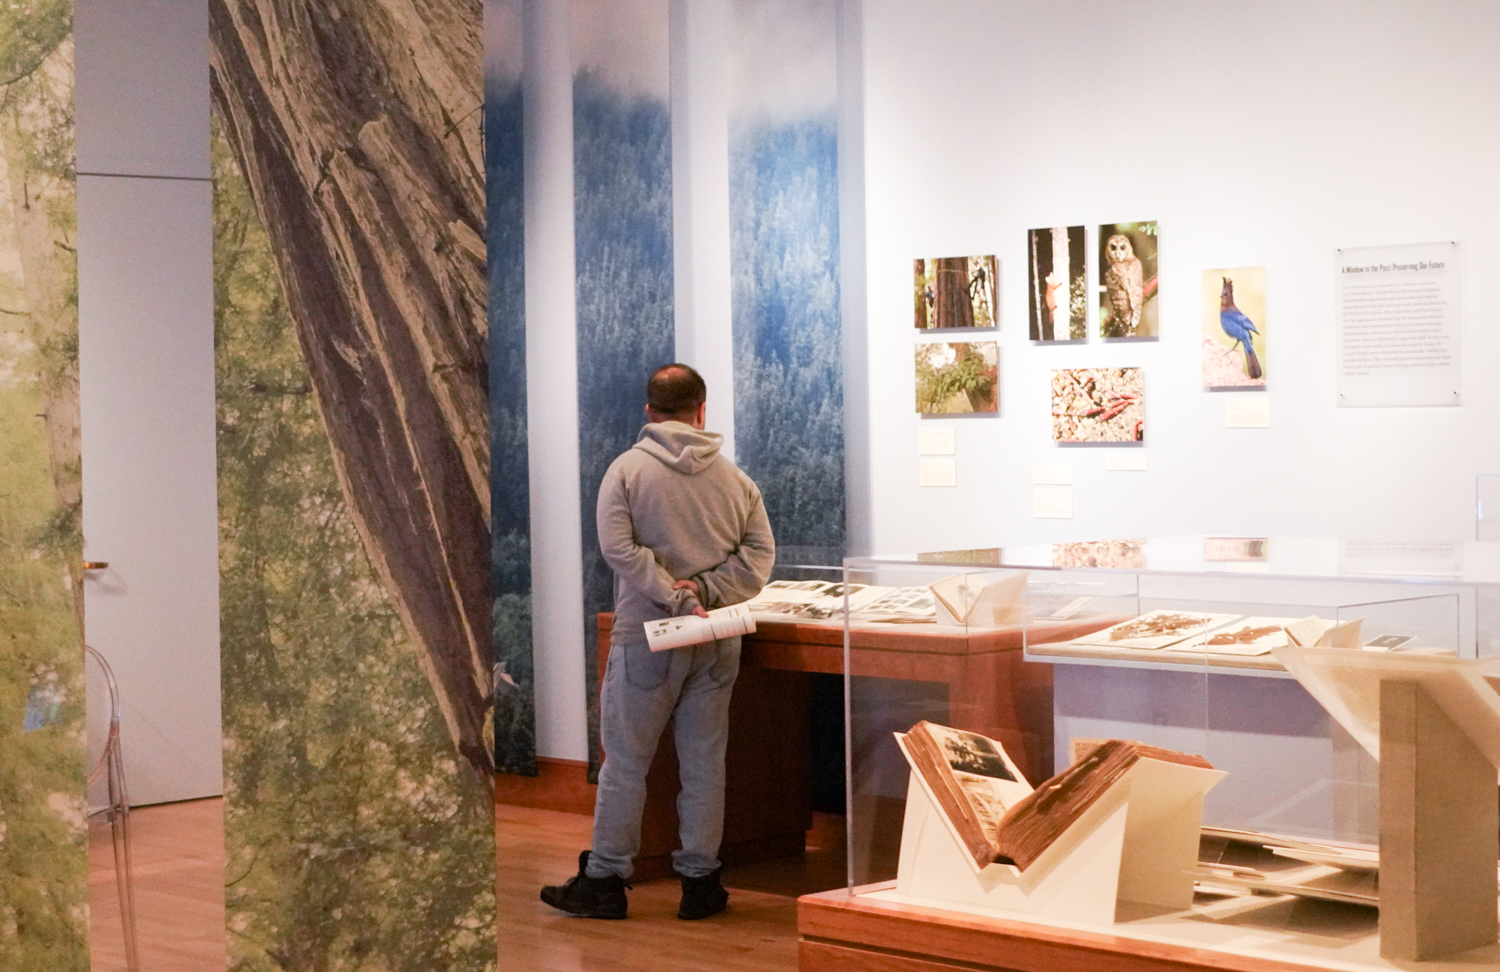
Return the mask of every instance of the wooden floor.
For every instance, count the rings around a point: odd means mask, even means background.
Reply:
[[[142,972],[222,972],[226,965],[223,894],[223,838],[221,800],[213,799],[142,808],[131,812],[133,870]],[[126,969],[109,824],[93,823],[90,832],[90,857],[92,972],[122,972]]]
[[[684,922],[674,918],[680,890],[675,879],[638,884],[630,894],[630,919],[621,923],[568,918],[542,904],[536,896],[543,883],[558,883],[576,870],[578,852],[588,845],[591,818],[575,814],[497,806],[497,880],[502,969],[556,972],[603,969],[651,972],[790,972],[796,968],[796,895],[843,885],[843,818],[819,815],[806,857],[727,869],[724,882],[733,890],[727,913],[704,922]],[[142,967],[145,972],[221,972],[225,967],[221,800],[207,800],[138,809],[132,815],[134,868]],[[91,834],[93,972],[122,972],[125,968],[108,825],[95,824]]]

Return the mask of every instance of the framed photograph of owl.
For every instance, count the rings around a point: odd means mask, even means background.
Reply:
[[[923,414],[998,413],[998,342],[919,343],[915,350],[915,398],[916,412]]]
[[[1028,232],[1028,271],[1029,335],[1031,341],[1046,342],[1086,341],[1087,337],[1087,313],[1085,226],[1033,229]]]
[[[998,259],[993,255],[916,259],[914,263],[914,287],[915,327],[920,330],[943,329],[992,329],[998,327]]]
[[[1159,336],[1158,317],[1158,260],[1159,238],[1158,223],[1152,222],[1104,224],[1099,227],[1099,333],[1104,339],[1154,339]]]
[[[1143,371],[1139,368],[1081,368],[1052,370],[1051,387],[1052,438],[1059,443],[1135,443],[1144,441],[1144,400]]]
[[[1266,388],[1266,372],[1266,270],[1261,267],[1204,270],[1202,285],[1202,384],[1206,389],[1242,388]]]

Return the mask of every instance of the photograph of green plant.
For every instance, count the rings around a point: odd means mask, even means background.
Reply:
[[[415,8],[281,0],[211,0],[216,316],[227,927],[230,968],[242,972],[292,969],[487,972],[497,965],[495,930],[489,483],[480,1],[442,0]]]
[[[89,968],[87,858],[84,813],[84,711],[81,628],[81,476],[77,371],[77,291],[73,114],[72,3],[68,0],[16,0],[0,6],[0,202],[0,967],[7,972],[80,972]]]
[[[926,414],[998,413],[998,342],[965,342],[917,344],[915,351],[916,412]]]

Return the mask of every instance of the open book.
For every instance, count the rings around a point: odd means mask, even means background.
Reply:
[[[747,605],[743,603],[709,611],[707,617],[700,617],[694,614],[648,622],[644,626],[650,651],[661,651],[754,633],[756,626]]]
[[[1204,758],[1126,741],[1109,739],[1092,748],[1071,766],[1033,790],[997,741],[984,736],[923,721],[897,739],[913,770],[919,776],[978,868],[994,863],[1013,864],[1024,872],[1141,758],[1212,769]]]
[[[1027,574],[1023,570],[1001,574],[989,573],[957,574],[932,583],[931,590],[937,605],[937,619],[940,623],[978,627],[990,627],[1019,624],[1023,622]]]

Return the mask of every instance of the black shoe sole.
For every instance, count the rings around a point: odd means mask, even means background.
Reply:
[[[609,920],[624,920],[629,916],[627,911],[614,912],[572,907],[559,900],[551,900],[545,890],[541,894],[541,900],[550,906],[571,916],[576,917]]]
[[[727,907],[727,901],[725,903],[712,910],[702,913],[689,914],[681,910],[677,911],[677,918],[690,921],[701,920],[723,913]]]

